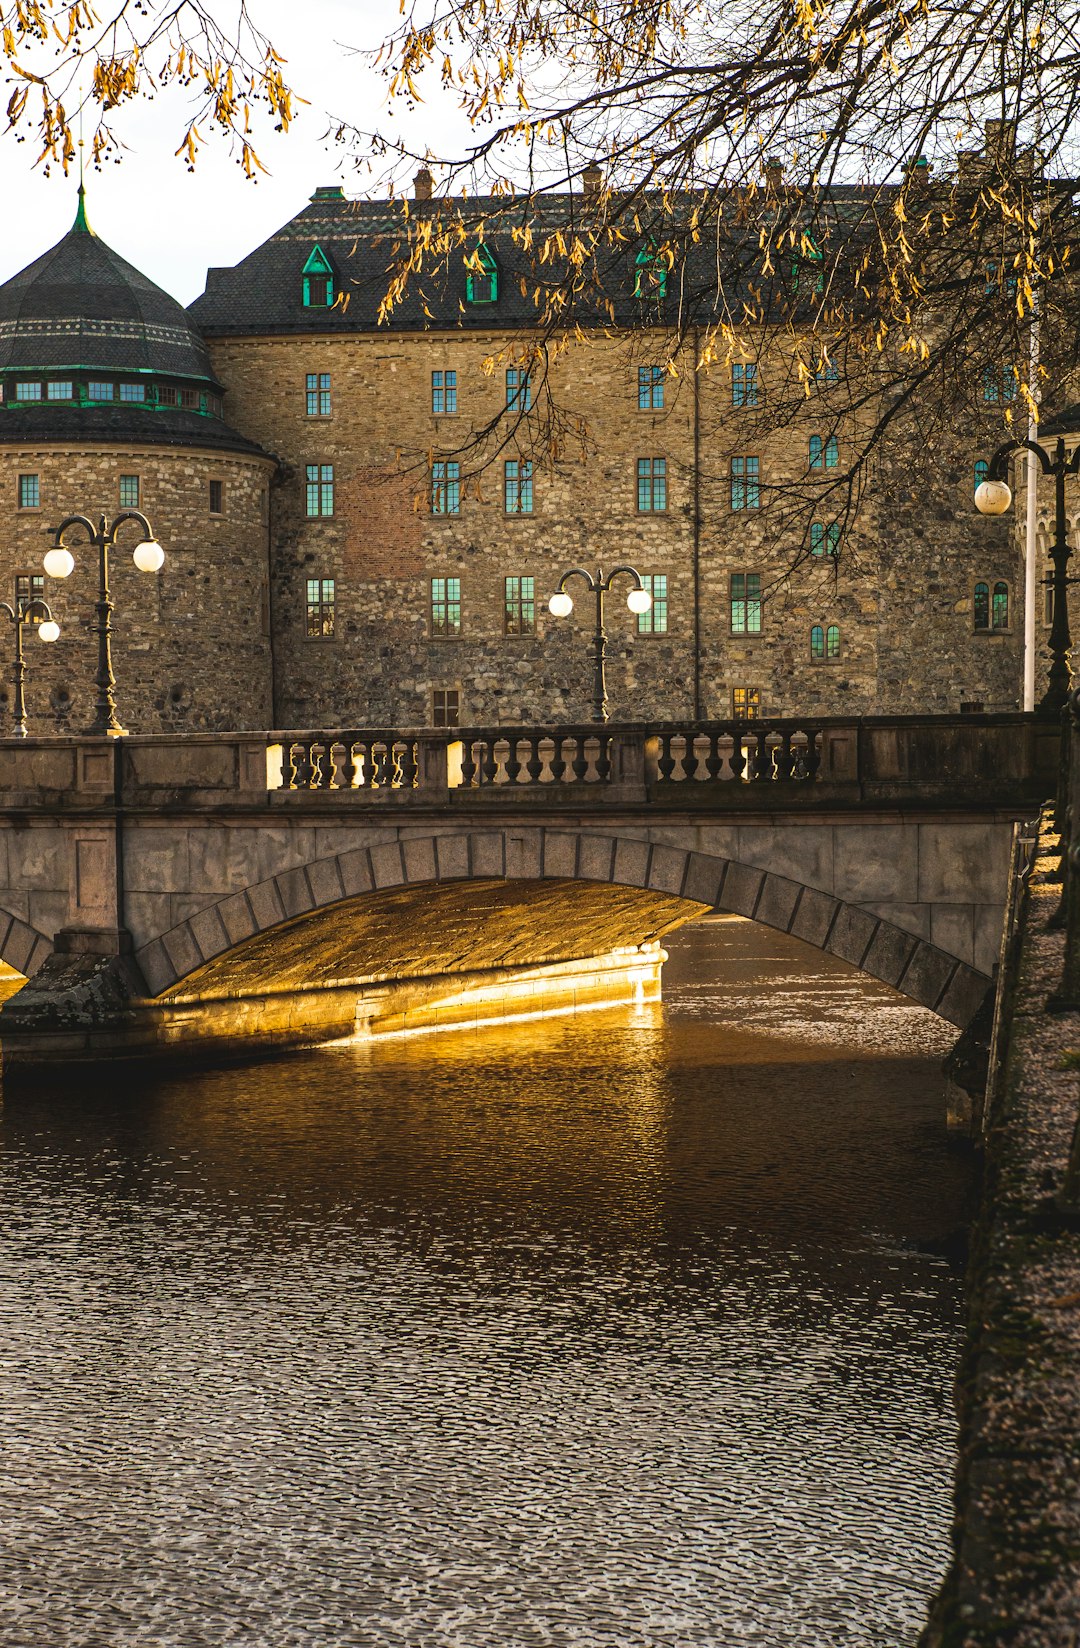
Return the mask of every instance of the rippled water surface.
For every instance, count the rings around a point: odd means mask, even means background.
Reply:
[[[938,1065],[949,1030],[846,968],[743,922],[711,921],[672,940],[664,1006],[320,1052],[245,1070],[67,1083],[53,1094],[6,1096],[0,1158],[0,1640],[6,1648],[307,1648],[758,1645],[762,1648],[895,1648],[912,1643],[945,1561],[954,1434],[950,1389],[960,1341],[960,1279],[941,1253],[967,1212],[969,1164],[946,1145]]]

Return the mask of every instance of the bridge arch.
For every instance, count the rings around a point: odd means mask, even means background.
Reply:
[[[748,917],[839,957],[957,1025],[967,1024],[990,980],[955,956],[862,907],[748,863],[645,838],[580,829],[492,829],[405,835],[396,840],[321,857],[212,902],[135,952],[151,996],[169,1001],[313,987],[571,960],[623,946],[649,943],[699,915],[714,911]]]
[[[0,909],[0,962],[28,978],[33,977],[52,953],[54,948],[52,939],[40,930],[6,910]]]

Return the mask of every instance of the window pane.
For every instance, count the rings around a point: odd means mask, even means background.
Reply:
[[[758,403],[758,380],[756,363],[732,363],[732,404],[736,407],[756,407]]]
[[[18,498],[19,506],[25,508],[35,508],[40,506],[40,497],[39,476],[35,474],[25,474],[18,477]]]
[[[987,460],[980,459],[975,462],[974,467],[974,487],[976,491],[981,483],[988,479],[989,471],[989,464]]]
[[[823,627],[815,624],[811,629],[810,637],[811,645],[811,657],[814,662],[823,660],[825,652],[825,640]]]
[[[73,382],[68,380],[49,381],[47,389],[48,399],[64,401],[73,399]]]
[[[643,574],[643,585],[653,597],[652,607],[647,611],[638,615],[637,626],[638,634],[666,634],[668,627],[668,595],[666,574]]]
[[[840,631],[837,625],[829,625],[826,632],[826,654],[828,659],[835,659],[840,657]]]
[[[121,402],[142,403],[146,401],[146,385],[139,383],[121,383],[120,388],[120,398]]]
[[[528,370],[520,368],[514,368],[506,370],[506,407],[522,411],[530,410],[532,403],[532,393]]]
[[[433,724],[436,728],[445,727],[455,727],[459,725],[460,711],[460,695],[458,689],[443,689],[435,688],[432,694],[432,714]]]
[[[119,499],[120,507],[136,509],[139,507],[140,492],[140,484],[138,475],[121,475],[119,483]]]
[[[733,688],[732,696],[734,716],[739,720],[759,718],[760,713],[760,689],[742,686]]]
[[[666,459],[658,458],[637,459],[637,490],[638,510],[644,512],[656,512],[665,511],[667,506],[666,477]]]
[[[759,459],[755,456],[736,456],[731,459],[731,509],[739,510],[759,507]]]
[[[331,379],[329,373],[308,373],[305,378],[306,390],[306,410],[308,416],[328,416],[331,411]]]
[[[977,582],[974,589],[974,629],[979,630],[985,630],[989,628],[990,611],[990,595],[988,583]]]
[[[308,517],[329,516],[334,513],[334,486],[333,467],[329,465],[306,465],[306,512]]]
[[[432,634],[438,636],[455,636],[461,632],[461,586],[459,578],[432,578],[431,585]]]
[[[40,382],[28,381],[18,381],[15,386],[16,399],[20,401],[40,401],[42,397],[42,386]]]
[[[15,579],[15,607],[21,616],[28,603],[44,599],[44,574],[18,574]],[[32,624],[40,624],[44,615],[40,610],[36,610],[27,617],[26,621]]]
[[[638,367],[638,410],[658,410],[664,408],[664,385],[665,369],[660,366]]]
[[[1003,582],[998,582],[994,584],[992,607],[992,627],[996,630],[1009,628],[1009,601],[1008,586]]]
[[[114,397],[114,387],[112,383],[101,380],[90,380],[88,387],[88,396],[91,401],[112,401]]]
[[[529,460],[507,460],[504,465],[504,508],[507,513],[531,513],[533,508],[532,465]]]
[[[223,483],[219,480],[209,480],[209,509],[211,514],[221,514],[223,510]]]
[[[460,510],[460,467],[457,461],[435,461],[432,467],[432,483],[431,506],[433,514],[458,514]]]

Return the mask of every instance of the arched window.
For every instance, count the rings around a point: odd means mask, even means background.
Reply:
[[[826,634],[826,656],[828,660],[834,660],[840,658],[840,631],[839,626],[832,624],[827,627]]]
[[[333,265],[317,244],[312,250],[303,268],[303,306],[314,308],[329,308],[334,304],[336,295]]]
[[[662,300],[666,297],[667,263],[664,257],[658,253],[654,244],[650,242],[639,251],[635,260],[635,271],[634,290],[635,296]]]
[[[990,626],[990,593],[989,586],[986,582],[978,581],[974,587],[974,602],[973,606],[974,620],[974,630],[979,631],[987,631]]]
[[[992,629],[997,630],[1005,630],[1009,628],[1009,591],[1007,583],[1003,581],[998,581],[994,583],[992,598]]]
[[[823,625],[815,625],[811,627],[810,638],[811,660],[815,662],[823,661],[825,657],[825,631]]]
[[[469,304],[480,304],[495,303],[498,298],[498,269],[494,256],[486,244],[481,243],[467,261],[466,297]]]
[[[974,487],[976,491],[980,484],[988,479],[989,475],[989,464],[987,460],[980,459],[975,461],[974,466]]]
[[[809,468],[816,469],[836,467],[839,461],[838,438],[833,434],[824,439],[819,435],[812,435],[809,439]]]
[[[814,521],[810,528],[810,552],[815,556],[827,555],[834,558],[839,555],[841,531],[839,522],[823,523]]]

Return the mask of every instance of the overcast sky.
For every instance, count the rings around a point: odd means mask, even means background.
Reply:
[[[185,130],[184,106],[177,97],[129,106],[113,122],[127,148],[120,163],[86,173],[88,216],[95,231],[121,255],[186,304],[202,291],[207,266],[235,263],[300,210],[317,185],[341,182],[348,195],[368,193],[372,183],[337,145],[323,141],[327,110],[369,126],[380,123],[385,106],[385,83],[346,46],[375,47],[398,20],[398,0],[303,0],[253,0],[251,11],[288,62],[285,72],[296,90],[311,101],[285,137],[267,130],[256,145],[270,174],[252,185],[222,143],[212,139],[191,174],[173,153]],[[0,239],[0,284],[54,244],[70,227],[76,208],[77,177],[33,167],[34,145],[0,137],[0,175],[3,179],[5,223],[18,229]],[[433,86],[433,100],[405,118],[404,130],[415,147],[447,141],[460,126]],[[220,0],[219,13],[223,18],[232,0]]]

